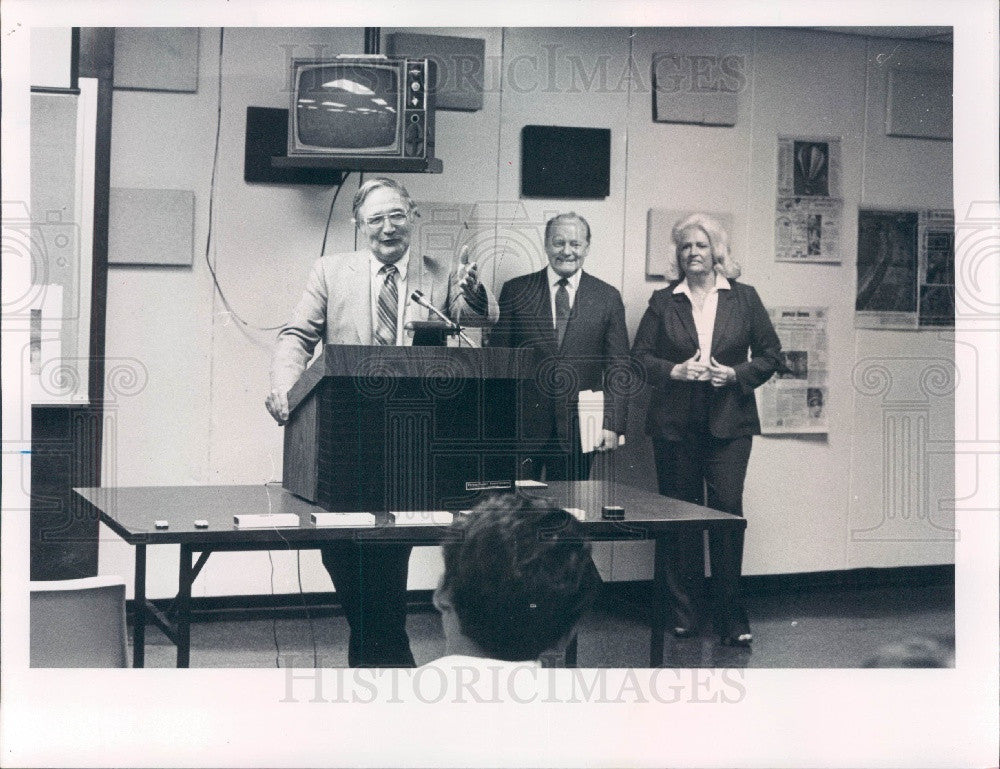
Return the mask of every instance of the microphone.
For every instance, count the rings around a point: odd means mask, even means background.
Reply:
[[[421,291],[418,289],[411,292],[411,299],[421,306],[431,311],[441,319],[451,328],[456,328],[456,324],[437,308],[426,299]]]
[[[463,340],[472,347],[473,341],[467,337],[458,325],[427,300],[423,294],[419,289],[415,289],[411,294],[410,298],[419,305],[429,310],[446,323],[448,327],[456,331]]]

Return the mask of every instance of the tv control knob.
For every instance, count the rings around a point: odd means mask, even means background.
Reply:
[[[424,139],[422,127],[419,122],[415,121],[406,126],[405,133],[405,155],[409,157],[420,157],[423,153],[423,139]]]

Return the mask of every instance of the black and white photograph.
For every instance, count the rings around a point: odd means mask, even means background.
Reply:
[[[858,254],[856,311],[861,312],[892,313],[911,313],[916,309],[918,270],[918,212],[860,211],[858,222]]]
[[[923,283],[930,285],[954,285],[955,281],[954,266],[954,235],[950,233],[928,233],[926,240],[926,247],[927,263]]]
[[[5,0],[3,23],[3,708],[3,766],[291,766],[991,766],[997,753],[997,491],[998,267],[996,3],[960,0],[954,8],[849,2],[838,13],[810,2],[639,4],[632,11],[592,2],[486,9],[451,2],[408,6],[293,0],[285,11],[256,0],[124,9],[106,0],[45,4]],[[953,110],[953,132],[926,111],[967,103],[987,80],[990,106]]]
[[[829,176],[830,172],[829,161],[830,156],[828,142],[817,142],[795,141],[793,145],[794,160],[793,173],[793,191],[796,196],[819,196],[824,197],[830,195]]]
[[[785,379],[796,379],[803,380],[808,379],[808,351],[804,350],[782,350],[781,355],[784,366],[783,370],[776,374],[778,378]]]

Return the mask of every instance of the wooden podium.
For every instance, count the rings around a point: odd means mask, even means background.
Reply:
[[[329,345],[288,393],[290,420],[285,427],[283,487],[289,491],[330,511],[452,510],[470,508],[485,492],[510,490],[518,474],[518,382],[531,376],[526,352],[503,348],[399,347]]]

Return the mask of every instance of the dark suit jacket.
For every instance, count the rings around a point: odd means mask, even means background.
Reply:
[[[754,287],[732,281],[730,290],[720,290],[714,328],[711,354],[719,363],[734,367],[738,383],[716,388],[710,385],[709,428],[713,436],[725,439],[760,434],[760,424],[753,390],[768,380],[781,366],[780,343],[766,311]],[[646,370],[647,381],[653,386],[646,426],[647,433],[655,438],[679,440],[687,423],[692,390],[703,383],[671,380],[670,373],[674,366],[691,358],[699,347],[690,301],[686,295],[672,293],[680,281],[674,281],[666,288],[654,292],[638,329],[633,347],[633,354]]]
[[[522,424],[522,437],[544,443],[552,434],[553,425],[565,451],[571,448],[571,441],[580,441],[572,417],[581,390],[603,390],[605,395],[604,428],[623,434],[627,420],[627,393],[619,393],[609,386],[614,366],[628,367],[629,356],[624,307],[619,290],[584,272],[581,277],[561,347],[557,345],[546,270],[508,280],[502,288],[499,299],[500,317],[490,336],[490,347],[528,348],[535,351],[536,375],[524,392]]]

